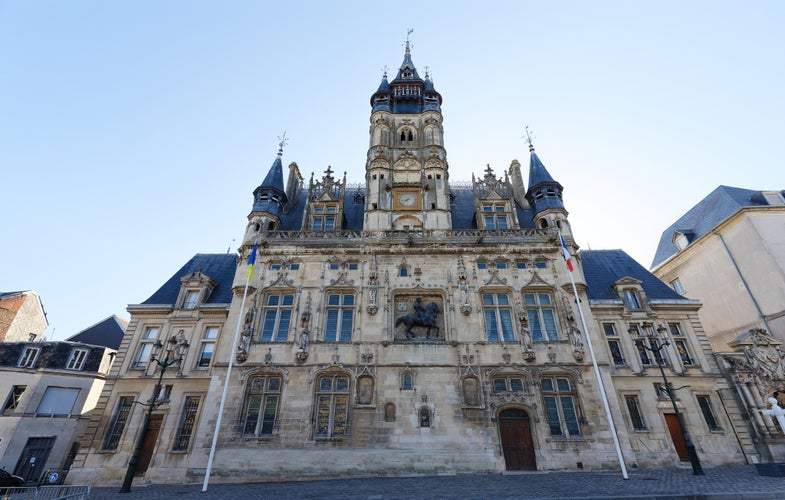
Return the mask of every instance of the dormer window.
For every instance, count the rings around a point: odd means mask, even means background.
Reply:
[[[213,290],[218,284],[199,270],[195,272],[180,279],[181,287],[179,295],[176,303],[176,307],[182,309],[195,309],[208,299]]]
[[[183,309],[194,309],[197,304],[199,296],[199,291],[193,290],[187,290],[183,303]]]
[[[314,206],[311,224],[311,230],[316,231],[333,231],[336,227],[336,223],[337,207],[334,205],[326,205],[322,206]]]
[[[627,289],[623,291],[623,295],[626,307],[631,310],[639,310],[641,309],[639,296],[636,291]]]
[[[485,224],[485,229],[491,230],[496,229],[504,230],[509,228],[509,222],[505,203],[494,203],[492,204],[485,204],[482,208],[484,224]]]

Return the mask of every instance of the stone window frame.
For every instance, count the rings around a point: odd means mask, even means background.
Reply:
[[[483,339],[489,342],[502,343],[515,342],[517,337],[515,315],[513,307],[514,303],[515,293],[513,290],[506,288],[484,288],[479,291],[485,337]],[[486,311],[493,309],[496,313],[495,318],[498,334],[498,338],[494,339],[490,339],[489,320]],[[504,333],[504,323],[505,319],[501,313],[503,310],[509,313],[510,338],[505,338]],[[505,295],[508,300],[507,304],[498,304],[498,295]],[[493,295],[493,304],[486,304],[486,295]]]
[[[218,337],[220,333],[220,326],[214,325],[206,325],[200,341],[199,355],[197,356],[195,369],[200,370],[206,370],[211,366],[214,355]],[[206,364],[205,361],[205,354],[208,347],[211,349],[209,358],[206,358]],[[212,331],[216,332],[214,336],[209,336]]]
[[[314,401],[313,432],[315,440],[342,440],[350,436],[352,384],[352,375],[342,370],[328,370],[320,373],[315,377],[316,382],[314,389]],[[327,378],[332,381],[328,389],[323,383]],[[345,388],[340,387],[339,382],[345,379]],[[326,432],[319,432],[323,427]],[[326,408],[327,414],[322,413]],[[323,401],[327,403],[325,408]]]
[[[271,288],[264,293],[263,300],[263,304],[260,308],[258,331],[258,336],[253,340],[257,343],[285,343],[289,341],[289,333],[295,326],[295,320],[297,300],[297,291],[289,288]],[[268,340],[263,337],[267,331],[268,312],[275,311],[275,315],[272,319],[274,323]],[[289,311],[288,324],[283,337],[281,335],[281,320],[283,316],[282,311]],[[270,300],[274,296],[281,297],[280,304],[270,304]],[[291,296],[291,304],[285,304],[286,296]]]
[[[560,324],[559,308],[556,303],[557,290],[551,286],[535,284],[521,289],[520,295],[523,306],[526,310],[526,315],[528,323],[528,327],[533,343],[543,343],[558,342],[567,340],[566,335],[561,334],[564,330]],[[551,338],[551,334],[547,331],[546,322],[545,320],[547,316],[546,312],[550,312],[553,325],[555,329],[555,338]],[[534,325],[539,323],[541,332],[541,338],[535,338]],[[543,305],[541,295],[547,295],[549,303]],[[527,295],[532,295],[534,298],[534,303],[527,302]],[[536,313],[536,318],[532,315]],[[532,320],[536,319],[536,323]]]
[[[129,369],[132,370],[140,370],[145,371],[148,367],[150,363],[150,357],[152,353],[154,343],[158,340],[162,329],[161,325],[145,325],[137,347],[135,356],[131,362]]]
[[[348,343],[352,342],[358,314],[359,300],[358,302],[359,293],[356,289],[342,287],[340,288],[330,288],[324,291],[323,295],[324,299],[324,303],[322,316],[321,341],[327,343],[333,344]],[[327,340],[330,311],[338,311],[335,335],[335,339]],[[343,339],[340,334],[343,328],[344,312],[351,312],[351,326],[348,339]],[[339,304],[330,304],[330,297],[336,295],[340,296]],[[352,304],[345,304],[343,299],[347,296],[352,296]]]
[[[199,417],[203,406],[203,394],[199,393],[185,393],[183,399],[183,406],[179,418],[170,453],[188,453],[195,441],[194,437],[198,428]]]
[[[132,412],[135,401],[135,395],[120,395],[117,401],[116,406],[111,423],[107,428],[104,437],[102,446],[100,451],[111,452],[116,452],[122,439]]]
[[[628,418],[633,431],[634,432],[648,432],[650,429],[647,423],[646,424],[645,413],[641,405],[641,399],[639,393],[629,393],[623,395]]]
[[[538,381],[543,407],[544,424],[548,427],[551,438],[558,439],[575,439],[583,437],[580,427],[583,419],[576,384],[574,378],[567,374],[559,373],[548,373],[541,376]],[[567,381],[568,385],[567,390],[560,386],[559,381]],[[547,388],[542,384],[546,380],[552,381],[551,388]],[[564,406],[568,400],[572,404],[571,408]],[[550,411],[551,407],[556,411],[555,415]],[[573,430],[577,430],[575,434],[570,431],[573,425]],[[554,429],[559,432],[554,434]],[[548,404],[553,401],[553,405]]]
[[[241,418],[240,434],[245,437],[260,438],[276,436],[278,432],[280,409],[286,380],[283,372],[266,370],[251,373],[245,382],[245,387]],[[252,409],[251,403],[254,397],[259,397],[259,404],[258,413],[253,423],[254,428],[253,432],[246,432],[249,424],[249,413]],[[269,427],[269,432],[265,432],[265,413],[271,397],[275,397],[275,405],[272,423]],[[257,386],[256,380],[264,380],[262,389]],[[271,380],[278,380],[276,389]]]

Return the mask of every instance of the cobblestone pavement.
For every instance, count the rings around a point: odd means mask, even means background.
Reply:
[[[785,477],[759,476],[754,466],[726,466],[722,467],[704,467],[705,476],[693,476],[691,468],[677,467],[629,471],[629,480],[624,480],[618,471],[548,472],[512,473],[501,475],[469,475],[393,478],[364,478],[268,483],[229,484],[211,483],[205,493],[201,493],[201,484],[177,485],[134,485],[130,494],[118,493],[119,487],[92,488],[90,500],[119,499],[171,499],[189,498],[247,500],[259,498],[268,499],[361,499],[376,500],[399,499],[551,499],[656,499],[729,500],[774,499],[785,500]]]

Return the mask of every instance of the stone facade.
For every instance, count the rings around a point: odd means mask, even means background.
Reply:
[[[450,183],[442,131],[441,98],[428,76],[418,77],[408,47],[396,79],[384,79],[373,97],[365,183],[355,186],[334,178],[329,167],[322,178],[305,185],[294,162],[284,183],[281,151],[255,194],[239,255],[196,255],[143,304],[128,306],[132,316],[113,373],[84,438],[72,475],[73,481],[119,482],[141,434],[146,412],[130,402],[150,401],[159,375],[165,396],[155,406],[142,449],[142,480],[152,482],[201,482],[220,416],[212,474],[214,481],[251,481],[363,475],[449,474],[514,470],[611,469],[619,467],[612,431],[616,430],[627,466],[667,465],[679,461],[677,431],[669,431],[672,409],[664,398],[659,369],[628,331],[665,329],[664,365],[702,461],[715,465],[742,462],[751,447],[745,428],[733,425],[741,417],[715,361],[697,315],[700,304],[680,297],[621,251],[578,253],[562,199],[562,186],[552,178],[530,145],[529,187],[525,190],[519,161],[498,177],[490,167],[469,183]],[[181,363],[161,376],[150,356],[152,343],[169,339],[190,346]],[[573,274],[568,271],[559,234],[572,256]],[[606,393],[614,423],[607,420],[601,391]],[[596,378],[591,353],[595,353],[602,381]],[[577,310],[571,276],[579,293],[581,311]]]

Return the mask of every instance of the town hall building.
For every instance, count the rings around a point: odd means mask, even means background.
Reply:
[[[508,470],[619,469],[614,433],[627,467],[663,466],[689,460],[683,429],[687,431],[701,462],[708,465],[754,462],[759,455],[733,395],[718,366],[698,318],[699,302],[680,296],[621,250],[577,251],[561,185],[544,165],[530,140],[528,166],[513,160],[507,169],[486,168],[464,183],[450,180],[440,95],[429,75],[419,76],[407,41],[402,65],[390,80],[386,74],[370,99],[370,138],[364,179],[353,185],[329,169],[306,182],[296,162],[284,169],[283,145],[252,196],[247,222],[235,221],[244,234],[237,254],[196,254],[143,303],[130,305],[131,321],[69,477],[73,482],[121,483],[131,456],[138,450],[137,481],[164,483],[202,482],[219,420],[211,480],[230,482],[379,475],[498,473]],[[674,391],[672,402],[659,370],[661,364]],[[160,360],[180,360],[161,373]],[[569,271],[559,235],[572,256]],[[599,367],[600,380],[593,369],[592,351]],[[574,300],[572,278],[581,300]],[[613,419],[604,410],[603,392]]]

